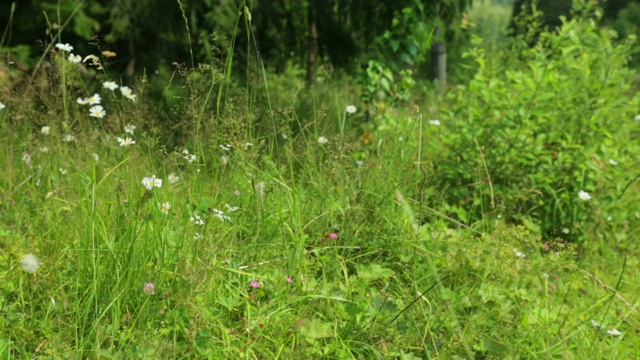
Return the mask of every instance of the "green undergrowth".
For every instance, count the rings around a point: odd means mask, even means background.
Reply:
[[[225,80],[221,71],[205,66],[185,72],[181,92],[187,100],[174,105],[154,102],[149,79],[142,78],[132,92],[103,88],[108,72],[95,72],[98,81],[85,79],[59,49],[50,54],[52,68],[47,81],[34,76],[25,89],[1,89],[0,176],[0,329],[0,358],[129,359],[201,358],[206,359],[448,359],[531,358],[627,359],[640,357],[638,295],[637,196],[634,169],[638,147],[634,114],[636,102],[623,58],[631,45],[618,45],[594,28],[579,32],[581,23],[572,23],[537,49],[516,49],[525,59],[517,66],[501,73],[478,52],[474,59],[481,65],[474,80],[432,100],[383,109],[382,101],[360,105],[353,86],[326,78],[312,92],[301,88],[293,73],[277,76],[261,73],[247,85],[253,92]],[[76,102],[98,92],[106,117],[88,115],[93,105]],[[605,63],[606,53],[616,54]]]

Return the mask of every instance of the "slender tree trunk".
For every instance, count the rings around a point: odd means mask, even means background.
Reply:
[[[318,36],[316,20],[316,0],[311,0],[309,3],[308,19],[309,33],[308,52],[307,75],[307,87],[313,87],[315,80],[316,68],[317,46]]]
[[[437,25],[434,34],[437,40],[433,43],[431,51],[432,61],[432,79],[437,80],[440,86],[443,88],[447,86],[446,59],[446,45],[440,36],[441,25]]]

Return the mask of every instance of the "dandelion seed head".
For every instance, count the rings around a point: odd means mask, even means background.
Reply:
[[[350,114],[353,114],[357,112],[357,110],[356,106],[352,105],[347,105],[345,109],[346,112]]]
[[[35,255],[31,254],[26,254],[21,258],[20,263],[21,266],[23,270],[29,273],[34,273],[38,270],[41,265],[41,264],[39,260]]]

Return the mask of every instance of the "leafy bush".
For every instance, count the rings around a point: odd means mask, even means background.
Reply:
[[[621,192],[633,179],[633,158],[639,149],[634,134],[640,129],[634,118],[640,99],[632,94],[633,76],[626,66],[633,42],[632,38],[616,43],[613,32],[601,31],[593,21],[574,20],[564,23],[557,33],[543,33],[535,47],[530,48],[517,41],[504,57],[510,61],[489,61],[480,48],[468,53],[477,63],[477,73],[469,84],[461,85],[452,90],[439,106],[447,130],[436,144],[435,167],[441,185],[448,188],[448,202],[462,220],[472,222],[495,210],[509,214],[510,219],[541,229],[545,234],[574,239],[580,239],[580,230],[607,219],[618,225],[628,225],[635,218],[638,207],[634,202],[637,198],[633,191]],[[577,197],[581,190],[592,194],[594,198],[589,204]],[[617,209],[620,201],[625,202],[627,211],[623,214]]]

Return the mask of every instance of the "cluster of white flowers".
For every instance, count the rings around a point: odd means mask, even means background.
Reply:
[[[79,55],[77,55],[70,52],[73,51],[73,46],[67,43],[63,44],[62,43],[58,43],[54,45],[56,46],[54,47],[61,51],[69,53],[67,60],[75,64],[79,63],[82,61],[82,57]]]
[[[191,154],[187,149],[185,149],[181,152],[183,153],[183,158],[187,160],[189,163],[193,163],[197,158],[195,154]]]
[[[323,144],[323,145],[328,143],[329,140],[325,137],[324,136],[320,136],[317,141],[319,142],[317,143]]]
[[[212,209],[214,217],[215,217],[222,221],[223,222],[232,220],[231,219],[229,216],[225,215],[223,211],[218,209],[214,209],[216,208]]]
[[[206,223],[198,213],[194,213],[188,220],[196,225],[202,226]]]
[[[213,210],[212,208],[213,214],[213,216],[217,218],[221,221],[223,222],[230,221],[231,217],[225,214],[225,211],[218,209],[214,208]],[[228,212],[234,212],[240,209],[236,206],[230,206],[229,204],[225,204],[226,210]]]
[[[100,105],[101,101],[100,95],[96,93],[93,96],[84,98],[77,98],[77,103],[81,105],[93,105],[89,110],[89,116],[101,119],[105,117],[107,114],[106,110]],[[122,96],[132,101],[136,101],[137,97],[129,87],[123,86],[118,86],[114,81],[106,81],[102,84],[104,88],[113,91],[119,88]],[[71,52],[74,47],[67,43],[57,43],[54,47],[62,52],[68,53],[68,61],[75,63],[79,63],[83,61],[81,55],[75,55]],[[94,65],[97,60],[97,57],[93,55],[89,55],[84,60],[84,62],[91,60]],[[125,146],[121,142],[121,146]]]
[[[521,258],[525,258],[526,256],[525,254],[517,249],[514,248],[513,250],[515,255],[517,256],[515,257]]]

